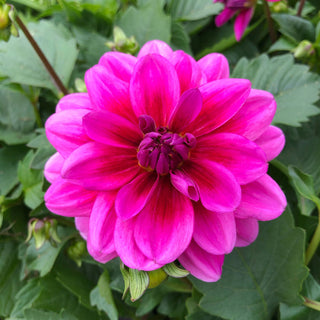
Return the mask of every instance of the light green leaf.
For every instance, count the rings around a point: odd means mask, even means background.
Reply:
[[[20,38],[11,37],[7,43],[0,41],[0,73],[9,77],[12,82],[34,86],[48,88],[56,92],[56,89],[52,81],[50,76],[32,47],[22,32]],[[61,25],[57,26],[52,22],[45,20],[41,20],[40,22],[28,24],[28,28],[31,33],[53,67],[65,85],[67,85],[77,57],[78,53],[76,46],[76,41],[72,37],[66,28]]]
[[[308,118],[320,113],[320,109],[313,104],[319,100],[319,91],[320,77],[308,71],[308,67],[300,64],[295,64],[292,56],[288,54],[269,59],[266,55],[262,55],[250,61],[244,58],[239,61],[232,74],[232,78],[244,78],[249,79],[252,83],[252,87],[258,89],[262,89],[270,92],[274,95],[277,102],[277,112],[273,121],[274,124],[284,124],[292,126],[300,126],[302,122],[308,121]]]
[[[124,31],[127,36],[134,36],[138,42],[140,46],[141,46],[149,40],[158,39],[168,43],[170,42],[171,30],[171,18],[164,14],[162,1],[152,1],[148,1],[148,2],[139,8],[138,9],[132,6],[127,9],[116,24]]]
[[[217,3],[213,3],[213,1],[209,0],[196,0],[198,1],[190,0],[169,0],[169,9],[173,19],[180,21],[190,21],[202,19],[210,16],[218,14],[223,8],[222,4]]]
[[[293,227],[293,219],[288,209],[282,216],[275,220],[261,223],[258,239],[248,247],[234,250],[231,254],[226,256],[221,279],[215,283],[206,283],[191,277],[191,280],[197,290],[204,295],[200,302],[200,307],[210,314],[230,320],[270,320],[276,310],[279,303],[284,302],[297,305],[303,303],[299,293],[303,281],[309,273],[304,265],[305,236],[303,230]]]
[[[90,300],[92,305],[97,307],[99,310],[103,311],[108,315],[111,320],[117,320],[118,318],[118,312],[116,308],[110,287],[109,283],[110,281],[109,275],[107,270],[105,270],[99,279],[98,284],[91,292],[90,295]]]

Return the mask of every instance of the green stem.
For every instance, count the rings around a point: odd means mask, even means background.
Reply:
[[[310,308],[315,310],[320,311],[320,302],[316,301],[313,300],[306,297],[304,297],[305,301],[304,300],[304,305]]]
[[[15,19],[15,20],[23,32],[33,48],[41,60],[46,69],[50,75],[53,81],[53,82],[59,91],[61,91],[64,95],[68,95],[68,91],[55,71],[36,42],[21,19],[16,14]]]
[[[272,21],[270,9],[267,1],[265,0],[264,1],[264,5],[267,21],[269,32],[270,38],[272,43],[275,43],[277,36],[276,38],[276,33],[274,28],[273,21]]]
[[[42,120],[40,114],[39,110],[37,106],[38,99],[34,100],[36,101],[31,101],[33,107],[34,113],[36,120],[37,126],[40,128],[44,127],[43,126]]]
[[[319,204],[315,204],[317,205],[318,213],[318,224],[314,234],[312,238],[311,242],[310,242],[306,252],[305,263],[307,265],[308,265],[316,251],[319,245],[320,241],[320,206]]]
[[[300,17],[302,13],[303,8],[306,0],[301,0],[299,6],[297,13],[297,16]]]

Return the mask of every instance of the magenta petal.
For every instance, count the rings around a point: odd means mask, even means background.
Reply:
[[[250,21],[252,17],[254,10],[254,8],[250,8],[248,9],[243,9],[238,15],[235,20],[234,27],[235,36],[237,41],[240,41],[242,36]]]
[[[268,168],[264,151],[253,142],[241,136],[229,133],[221,133],[217,134],[213,134],[201,137],[197,140],[196,148],[192,154],[194,158],[198,158],[202,159],[205,153],[207,159],[219,163],[232,172],[239,184],[246,184],[255,180],[265,174]]]
[[[202,107],[202,97],[200,91],[197,89],[190,89],[185,91],[180,98],[179,102],[172,112],[169,122],[169,129],[175,132],[182,132],[184,128],[196,118],[200,112]]]
[[[170,177],[172,185],[181,193],[189,198],[194,201],[198,201],[199,199],[199,194],[198,189],[196,185],[189,176],[185,173],[179,170],[170,173]]]
[[[137,162],[136,151],[134,148],[119,148],[105,145],[94,142],[90,142],[80,147],[71,154],[65,162],[61,173],[63,177],[87,189],[100,191],[111,190],[119,188],[130,181],[137,174],[140,169]]]
[[[170,61],[174,66],[176,70],[180,83],[180,89],[182,93],[189,89],[197,87],[205,80],[204,74],[203,74],[201,69],[194,59],[191,56],[180,50],[173,52]]]
[[[160,178],[157,186],[143,210],[136,217],[134,235],[137,244],[142,253],[151,259],[156,263],[161,264],[169,263],[177,259],[182,252],[189,246],[193,231],[194,217],[193,208],[190,200],[174,188],[170,182],[168,176]]]
[[[46,136],[50,142],[64,158],[68,157],[76,148],[90,140],[83,128],[82,123],[83,117],[91,110],[81,109],[76,109],[72,110],[67,110],[56,113],[50,116],[46,122],[45,126],[46,128]]]
[[[95,109],[109,111],[120,115],[134,122],[136,118],[133,113],[129,98],[129,84],[126,82],[114,76],[113,74],[109,73],[108,69],[101,65],[96,65],[88,70],[85,75],[85,81],[90,98]]]
[[[231,212],[239,205],[241,197],[241,189],[234,176],[226,168],[219,164],[211,161],[198,159],[183,165],[183,169],[198,186],[201,202],[205,208],[211,211],[218,212]]]
[[[161,268],[164,264],[157,264],[151,259],[145,256],[141,251],[136,244],[134,237],[134,231],[136,224],[136,217],[126,220],[117,219],[115,228],[114,239],[116,250],[119,255],[121,260],[124,264],[130,268],[148,271],[157,269]]]
[[[186,251],[179,257],[179,261],[185,269],[189,271],[193,276],[203,281],[208,282],[214,282],[219,280],[221,276],[222,272],[222,267],[224,260],[224,255],[214,255],[207,252],[197,245],[194,240],[190,244]]]
[[[143,57],[139,60],[134,70],[130,85],[130,95],[133,108],[137,117],[146,114],[150,116],[154,119],[157,126],[166,126],[173,109],[179,100],[180,92],[179,80],[176,71],[170,62],[161,56],[155,54],[151,54]]]
[[[236,226],[233,212],[217,213],[210,211],[205,208],[200,204],[194,205],[195,216],[195,220],[193,238],[196,243],[203,249],[208,252],[212,254],[219,255],[226,254],[230,253],[233,249],[235,245],[236,237]]]
[[[83,125],[88,136],[92,139],[98,142],[109,145],[119,147],[137,147],[142,139],[142,134],[138,126],[133,124],[128,120],[116,114],[106,111],[93,111],[86,115],[83,119]]]
[[[224,55],[217,53],[210,53],[202,58],[197,62],[198,64],[205,74],[207,78],[207,82],[210,82],[216,80],[227,78],[229,78],[229,66],[228,61],[225,57]]]
[[[191,133],[197,137],[211,132],[222,125],[236,114],[243,105],[249,95],[251,85],[249,80],[241,79],[221,79],[206,84],[200,87],[199,89],[202,95],[203,101],[202,109],[199,116],[184,130]]]
[[[146,203],[149,199],[154,189],[157,187],[158,177],[157,175],[146,171],[142,171],[141,173],[128,184],[127,184],[120,189],[117,195],[115,203],[115,207],[118,218],[125,220],[129,219],[137,214],[142,210]]]
[[[100,58],[99,63],[101,65],[105,67],[111,75],[113,75],[118,78],[124,81],[129,82],[132,75],[133,69],[137,61],[137,58],[129,54],[127,54],[120,52],[107,52]]]
[[[44,198],[46,206],[50,211],[56,214],[69,217],[84,216],[89,216],[94,202],[97,194],[96,192],[87,190],[77,185],[68,182],[60,178],[59,178],[50,186],[46,193]]]
[[[270,161],[278,156],[282,150],[285,144],[285,137],[281,129],[278,128],[273,126],[269,126],[269,128],[258,138],[254,141],[255,143],[261,147],[264,151],[266,155],[267,159],[267,161]]]
[[[65,110],[80,109],[85,109],[92,110],[93,108],[88,93],[73,93],[65,96],[61,98],[56,107],[56,112],[60,112]]]
[[[82,238],[86,240],[87,240],[89,229],[89,223],[90,217],[89,217],[83,216],[85,217],[75,217],[75,224],[76,228],[79,232]]]
[[[236,217],[237,238],[236,243],[236,247],[244,247],[249,245],[256,240],[259,230],[259,225],[257,220],[252,218],[242,219],[237,219]]]
[[[64,158],[58,153],[55,153],[54,155],[49,158],[45,165],[44,170],[44,175],[47,180],[51,183],[52,183],[57,179],[60,177],[61,170],[64,162]]]
[[[144,44],[143,46],[140,50],[138,55],[138,59],[139,59],[146,55],[151,54],[158,54],[168,59],[170,59],[171,56],[173,52],[169,45],[164,42],[160,40],[153,40]]]
[[[237,10],[227,8],[223,8],[225,9],[215,18],[215,23],[217,27],[220,27],[233,17]]]
[[[242,197],[241,202],[239,206],[235,212],[235,216],[239,218],[253,218],[264,221],[274,219],[281,215],[285,208],[287,204],[286,199],[284,194],[276,182],[269,176],[266,173],[265,175],[253,182],[246,185],[242,186]]]
[[[242,108],[227,122],[223,126],[218,129],[219,132],[229,132],[238,134],[242,135],[251,140],[254,140],[260,136],[268,127],[271,123],[276,111],[276,103],[273,95],[266,91],[254,89],[252,89],[248,98]]]
[[[115,192],[102,192],[99,193],[95,202],[90,216],[89,231],[87,245],[88,251],[93,258],[101,263],[105,263],[110,260],[116,256],[114,242],[114,231],[116,219],[116,215],[114,209],[114,202],[116,194]]]

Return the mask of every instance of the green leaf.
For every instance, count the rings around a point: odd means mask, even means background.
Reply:
[[[116,24],[124,31],[127,36],[134,36],[138,42],[140,46],[141,46],[149,40],[158,39],[168,43],[170,42],[171,30],[171,18],[163,13],[163,1],[149,1],[147,3],[139,8],[138,9],[132,6],[127,9]]]
[[[21,36],[18,38],[11,37],[8,43],[0,42],[0,73],[9,77],[12,82],[46,88],[56,91],[55,87],[50,76],[32,47],[21,31]],[[67,29],[61,25],[58,26],[49,21],[41,20],[40,22],[28,24],[28,28],[31,33],[51,64],[54,69],[60,77],[64,84],[67,85],[77,57],[78,53],[76,46],[76,41],[72,37]]]
[[[293,41],[281,36],[269,49],[268,51],[269,53],[279,51],[290,51],[294,49],[298,44],[298,42]]]
[[[280,320],[319,320],[320,312],[309,308],[305,306],[291,306],[282,303],[280,306]],[[310,274],[304,283],[302,294],[310,299],[318,301],[320,300],[320,286]]]
[[[173,19],[180,21],[190,21],[202,19],[210,16],[218,14],[222,9],[222,5],[218,3],[214,3],[210,0],[196,0],[198,1],[190,0],[170,0],[168,5],[170,9],[169,9]]]
[[[311,175],[307,175],[297,168],[290,166],[289,165],[288,171],[290,178],[291,178],[296,190],[304,197],[308,199],[313,201],[315,203],[320,207],[320,200],[316,195],[315,193],[313,179]]]
[[[185,319],[184,318],[184,317],[186,313],[185,301],[188,296],[189,295],[178,293],[172,292],[164,296],[157,310],[159,313],[167,316],[171,318]]]
[[[14,242],[10,241],[0,242],[0,291],[1,295],[0,304],[0,316],[5,317],[9,316],[11,312],[14,305],[14,298],[16,294],[20,289],[23,285],[23,282],[20,282],[19,276],[20,270],[20,263],[17,257],[17,246]]]
[[[117,0],[84,0],[86,1],[81,1],[81,8],[85,9],[93,13],[93,14],[97,14],[107,20],[113,20],[114,17],[117,12],[119,6]]]
[[[186,277],[188,274],[189,276],[189,271],[186,270],[181,268],[177,267],[175,263],[169,263],[171,264],[166,264],[163,268],[164,271],[170,276],[175,278],[179,278]]]
[[[258,239],[248,247],[234,250],[231,254],[226,256],[221,279],[215,283],[206,283],[191,277],[191,280],[197,290],[204,295],[200,302],[200,307],[210,314],[230,320],[264,320],[271,319],[279,303],[301,304],[302,300],[299,293],[303,281],[306,277],[308,272],[304,264],[305,236],[303,230],[293,227],[293,219],[288,209],[282,216],[273,221],[262,223]]]
[[[98,309],[105,312],[111,320],[117,320],[118,318],[118,312],[116,308],[110,287],[109,283],[110,281],[109,274],[107,270],[105,270],[99,279],[98,284],[91,292],[90,295],[90,299],[91,303],[93,306],[97,306]]]
[[[11,147],[4,147],[0,149],[0,195],[7,195],[18,182],[19,182],[17,174],[18,163],[24,156],[26,152],[26,148],[19,146],[13,146]]]
[[[26,205],[32,209],[34,209],[40,205],[43,201],[44,192],[42,191],[43,177],[43,173],[41,170],[37,170],[31,169],[31,165],[34,155],[34,154],[31,150],[23,160],[24,161],[19,162],[18,169],[18,177],[23,187],[24,194],[25,196],[24,201]]]
[[[173,21],[171,30],[172,34],[171,43],[171,47],[175,50],[182,50],[190,54],[191,54],[190,41],[190,39],[187,33],[181,23],[175,22],[174,23]]]
[[[50,312],[46,312],[41,310],[35,309],[26,309],[24,312],[25,319],[28,320],[76,320],[78,319],[75,316],[70,313],[63,310],[61,313]]]
[[[32,105],[30,101],[23,93],[16,91],[4,86],[0,86],[0,94],[1,98],[0,103],[0,111],[1,115],[0,122],[0,140],[5,142],[8,144],[20,144],[28,142],[33,136],[33,132],[35,124],[35,118]],[[0,42],[0,66],[1,64],[1,43],[4,42]]]
[[[308,71],[308,67],[300,64],[295,64],[292,56],[288,54],[269,59],[266,55],[262,55],[250,61],[244,58],[239,61],[232,74],[232,78],[244,78],[249,79],[252,83],[252,87],[258,89],[262,89],[270,92],[274,95],[277,102],[277,112],[273,121],[274,124],[284,124],[292,126],[300,126],[302,122],[308,121],[308,118],[320,113],[320,109],[313,104],[319,100],[319,89],[320,77]]]
[[[315,37],[315,29],[312,23],[305,19],[293,15],[285,14],[273,14],[272,17],[279,25],[280,27],[279,31],[293,41],[300,42],[303,40],[308,40],[314,43]]]

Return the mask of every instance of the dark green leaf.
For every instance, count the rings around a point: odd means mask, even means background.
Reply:
[[[292,126],[299,126],[302,122],[307,121],[309,117],[320,113],[320,109],[313,104],[319,100],[319,85],[320,77],[308,71],[308,67],[303,65],[295,64],[292,55],[283,55],[269,59],[266,55],[263,55],[250,61],[246,59],[241,59],[235,68],[232,74],[232,78],[245,78],[251,80],[253,88],[266,90],[270,92],[274,95],[277,102],[277,112],[272,123],[279,124],[284,124]]]
[[[222,277],[217,283],[206,283],[193,278],[191,279],[196,288],[204,295],[200,302],[200,307],[210,314],[230,320],[264,320],[271,319],[279,303],[284,302],[292,304],[301,304],[302,300],[298,294],[303,281],[306,277],[308,272],[304,264],[305,235],[301,229],[294,228],[292,215],[288,211],[276,220],[262,223],[260,232],[257,240],[247,248],[237,249],[226,257],[223,269]]]
[[[172,28],[171,33],[172,31],[171,46],[172,48],[178,50],[182,50],[190,54],[191,54],[190,41],[190,39],[184,28],[180,23],[174,22],[172,24]]]
[[[28,320],[77,320],[77,318],[69,312],[63,311],[60,313],[51,312],[47,312],[36,309],[26,309],[24,312],[25,319]]]
[[[269,53],[279,51],[290,51],[294,49],[298,44],[298,42],[293,41],[281,36],[269,49],[268,51]]]

